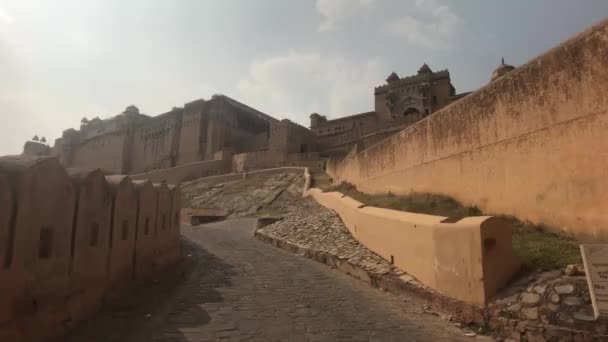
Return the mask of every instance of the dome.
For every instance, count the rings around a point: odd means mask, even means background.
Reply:
[[[503,76],[509,72],[515,69],[515,67],[504,63],[504,58],[503,58],[500,65],[494,70],[492,74],[491,81],[493,81]]]
[[[386,78],[387,83],[391,83],[395,81],[399,80],[399,76],[394,72],[393,72],[388,76],[387,80]]]
[[[135,106],[133,105],[131,105],[125,108],[124,113],[128,113],[139,114],[139,109]]]
[[[429,66],[425,63],[420,67],[419,71],[418,69],[418,74],[431,73],[432,73],[432,71]]]

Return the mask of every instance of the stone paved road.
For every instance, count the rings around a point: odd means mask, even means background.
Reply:
[[[254,219],[240,219],[193,227],[183,227],[182,232],[189,241],[186,252],[196,267],[173,289],[159,290],[135,310],[121,316],[114,312],[102,315],[72,335],[67,341],[156,341],[160,342],[223,341],[467,341],[485,339],[465,337],[461,330],[435,316],[423,312],[421,303],[414,299],[404,299],[381,291],[321,264],[262,243],[252,237],[255,226]],[[146,314],[141,310],[149,310],[151,314]]]

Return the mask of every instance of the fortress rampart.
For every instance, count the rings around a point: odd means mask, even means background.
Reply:
[[[179,256],[180,189],[163,183],[154,184],[149,181],[132,182],[128,176],[106,176],[100,171],[67,170],[54,158],[2,157],[0,164],[0,341],[37,341],[62,333],[66,326],[64,322],[81,321],[99,309],[106,294],[123,289],[136,280],[145,279],[176,261]]]

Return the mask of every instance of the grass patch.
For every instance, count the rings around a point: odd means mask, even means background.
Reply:
[[[548,228],[543,225],[535,225],[529,222],[523,222],[515,218],[509,217],[502,217],[512,223],[514,228],[513,233],[513,246],[515,253],[519,256],[522,261],[522,271],[529,272],[539,270],[548,270],[562,268],[569,264],[581,263],[579,243],[573,239],[563,234],[558,234],[550,232]]]
[[[519,257],[522,263],[522,272],[526,273],[541,270],[549,270],[562,268],[569,264],[581,263],[579,244],[573,239],[563,234],[552,233],[549,228],[543,225],[537,225],[508,216],[500,216],[513,225],[513,247],[515,252]],[[478,216],[485,215],[480,209],[474,206],[465,206],[453,198],[443,195],[424,193],[413,193],[406,195],[396,195],[391,193],[370,195],[359,191],[354,185],[347,183],[326,187],[324,191],[338,191],[367,205],[396,210],[442,216],[458,219],[469,216]]]

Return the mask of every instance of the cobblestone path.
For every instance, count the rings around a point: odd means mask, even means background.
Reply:
[[[461,330],[433,315],[423,312],[421,303],[412,298],[401,298],[375,289],[364,283],[316,262],[267,245],[253,238],[255,219],[240,219],[215,223],[197,227],[184,227],[181,232],[188,240],[185,251],[193,266],[177,284],[163,281],[156,289],[134,294],[128,310],[117,315],[116,310],[102,314],[72,334],[66,341],[156,341],[160,342],[209,341],[466,341],[486,339],[466,337]]]

